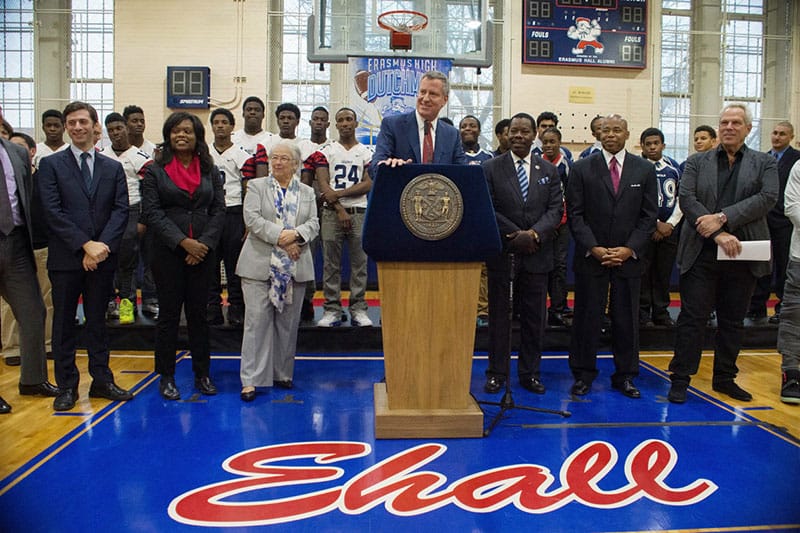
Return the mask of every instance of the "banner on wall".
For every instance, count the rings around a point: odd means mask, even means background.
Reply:
[[[356,134],[357,139],[363,144],[374,145],[379,131],[381,121],[383,117],[410,112],[415,109],[415,101],[420,79],[425,72],[433,70],[439,71],[449,76],[453,61],[446,59],[402,58],[390,57],[351,57],[349,61],[349,74],[353,82],[350,86],[349,95],[349,106],[356,111],[359,124]]]

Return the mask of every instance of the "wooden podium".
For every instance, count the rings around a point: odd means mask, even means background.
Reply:
[[[364,250],[377,261],[382,315],[382,331],[386,382],[374,384],[375,438],[394,438],[483,437],[483,413],[469,393],[475,336],[475,324],[481,265],[485,258],[500,252],[500,241],[486,182],[481,167],[445,165],[407,165],[394,169],[381,169],[374,183],[364,229]],[[432,174],[444,175],[459,189],[463,206],[454,202],[454,207],[464,207],[461,222],[452,234],[437,240],[427,240],[414,235],[403,220],[402,198],[406,188],[415,178]],[[428,207],[437,200],[432,192]]]

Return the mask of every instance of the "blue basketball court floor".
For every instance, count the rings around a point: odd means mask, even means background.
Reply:
[[[568,392],[571,381],[564,354],[548,354],[542,365],[542,379],[549,389],[544,396],[531,395],[513,382],[515,403],[571,412],[570,418],[513,409],[487,438],[469,439],[375,440],[373,414],[373,384],[384,376],[381,354],[298,355],[294,390],[261,390],[252,404],[239,400],[238,354],[216,354],[211,369],[221,393],[216,397],[201,397],[192,390],[191,361],[180,356],[177,378],[184,400],[168,403],[159,397],[157,376],[142,371],[131,402],[106,404],[86,416],[81,425],[0,482],[0,532],[48,532],[349,531],[481,532],[518,531],[800,531],[800,442],[786,431],[758,421],[745,409],[732,406],[694,389],[683,406],[667,403],[668,379],[663,371],[644,361],[637,381],[644,398],[633,401],[610,389],[611,360],[599,359],[601,373],[588,396],[574,399]],[[499,400],[501,396],[482,392],[485,357],[475,356],[471,390],[478,400]],[[486,409],[487,424],[496,408]]]

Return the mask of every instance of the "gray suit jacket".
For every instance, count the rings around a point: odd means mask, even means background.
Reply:
[[[27,151],[23,148],[7,140],[0,138],[0,142],[7,152],[13,167],[13,172],[17,187],[17,195],[23,218],[25,223],[27,235],[33,247],[33,230],[34,224],[33,219],[34,215],[33,210],[34,185],[32,179],[31,168]],[[4,179],[1,172],[0,173],[0,178]],[[38,212],[37,215],[42,216]]]
[[[248,235],[242,248],[237,265],[236,274],[241,277],[265,282],[269,278],[271,254],[281,232],[284,228],[275,222],[276,214],[272,189],[269,185],[270,177],[250,179],[243,206],[243,216]],[[313,189],[306,185],[300,184],[299,204],[296,221],[296,229],[307,244],[320,233],[315,196]],[[299,282],[314,280],[313,258],[308,246],[304,245],[298,262],[294,279]]]
[[[745,146],[735,190],[735,203],[720,210],[728,217],[724,230],[734,235],[741,241],[770,239],[766,216],[777,200],[779,187],[776,161],[772,156],[750,149]],[[705,240],[695,229],[696,219],[703,215],[718,212],[718,156],[719,148],[694,154],[687,159],[680,185],[679,200],[684,216],[684,222],[679,241],[677,259],[681,274],[690,270],[702,250]],[[757,277],[770,274],[770,262],[751,262],[751,272]]]

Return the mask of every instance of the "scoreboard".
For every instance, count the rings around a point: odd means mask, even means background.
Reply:
[[[574,65],[642,69],[646,67],[647,15],[647,0],[523,0],[523,64]]]

